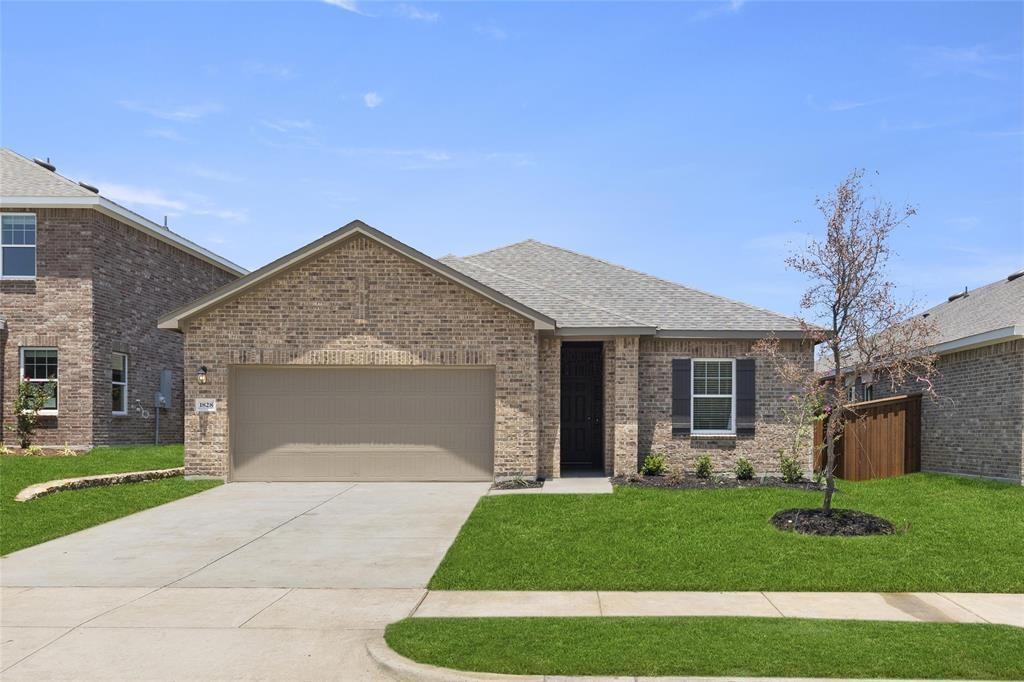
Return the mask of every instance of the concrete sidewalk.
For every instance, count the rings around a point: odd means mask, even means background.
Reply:
[[[1024,594],[947,593],[727,592],[616,592],[594,591],[561,592],[477,591],[430,591],[413,613],[413,617],[560,617],[583,616],[745,616],[931,622],[1003,624],[1024,627]]]

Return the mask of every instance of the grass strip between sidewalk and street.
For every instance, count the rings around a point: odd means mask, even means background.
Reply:
[[[667,676],[738,676],[1019,680],[1024,678],[1024,629],[1001,625],[731,617],[585,617],[577,618],[409,618],[390,625],[384,635],[389,646],[399,654],[422,663],[466,671],[542,675]]]

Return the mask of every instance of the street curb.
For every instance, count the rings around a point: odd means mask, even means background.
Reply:
[[[369,640],[366,645],[367,652],[379,669],[393,679],[403,682],[478,682],[482,681],[501,682],[721,682],[835,682],[843,678],[798,678],[725,676],[721,677],[697,676],[646,677],[622,676],[570,676],[518,675],[461,671],[416,662],[399,654],[389,647],[384,638],[380,636]],[[965,682],[952,680],[876,679],[859,679],[855,682]]]
[[[526,676],[489,673],[466,672],[419,663],[400,655],[388,646],[383,636],[368,640],[366,647],[368,653],[380,669],[396,680],[404,682],[473,682],[485,680],[490,681],[544,682],[544,676]]]

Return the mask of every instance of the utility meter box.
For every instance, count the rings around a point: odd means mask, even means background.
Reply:
[[[154,397],[154,406],[157,408],[168,408],[171,400],[171,388],[172,374],[170,369],[162,369],[160,376],[160,381],[159,388]]]

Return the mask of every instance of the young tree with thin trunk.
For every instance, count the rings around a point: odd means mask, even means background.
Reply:
[[[827,416],[824,440],[825,457],[824,472],[826,484],[822,510],[828,514],[832,508],[836,441],[855,412],[849,406],[857,400],[846,392],[847,381],[866,376],[875,382],[888,382],[892,388],[911,386],[923,393],[933,394],[934,356],[927,351],[934,328],[926,318],[916,314],[913,304],[898,302],[886,271],[890,254],[889,239],[895,229],[905,224],[917,212],[911,205],[897,210],[891,204],[877,199],[865,200],[862,182],[863,170],[855,170],[828,195],[815,201],[825,220],[825,238],[815,239],[786,259],[787,266],[807,276],[811,283],[800,301],[804,316],[800,319],[806,339],[819,345],[819,367],[827,367],[827,374],[811,371],[782,355],[778,339],[770,338],[758,343],[758,351],[770,359],[784,378],[800,386],[812,403],[823,405]]]

